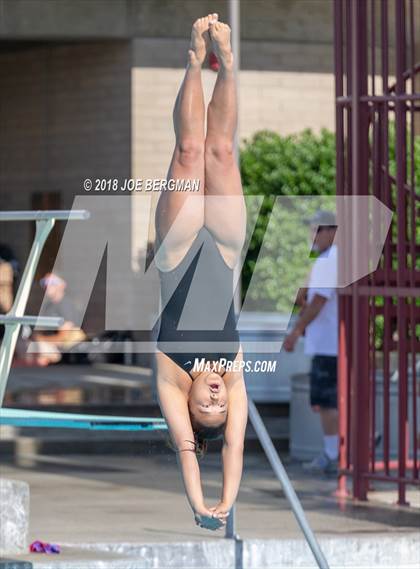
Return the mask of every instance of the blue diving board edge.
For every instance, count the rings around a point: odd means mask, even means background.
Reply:
[[[52,412],[48,411],[39,411],[23,409],[7,408],[0,408],[0,425],[7,425],[25,427],[39,427],[62,428],[84,429],[97,430],[113,430],[136,431],[167,430],[167,424],[163,418],[147,418],[81,414]]]

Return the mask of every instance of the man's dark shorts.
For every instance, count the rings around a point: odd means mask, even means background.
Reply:
[[[311,406],[319,406],[323,408],[337,408],[337,357],[326,355],[315,355],[312,360],[310,375],[310,400]]]

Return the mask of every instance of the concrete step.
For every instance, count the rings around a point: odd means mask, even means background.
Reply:
[[[62,552],[57,555],[44,556],[39,554],[13,556],[11,559],[3,558],[0,562],[0,569],[169,569],[174,568],[181,569],[283,569],[316,568],[317,564],[306,542],[302,539],[266,540],[262,539],[234,540],[220,538],[198,542],[144,543],[61,544]],[[330,569],[350,568],[355,569],[413,569],[418,567],[420,544],[420,536],[417,531],[401,535],[397,534],[390,536],[375,532],[367,536],[351,534],[345,537],[328,536],[319,538],[320,547],[328,562]]]

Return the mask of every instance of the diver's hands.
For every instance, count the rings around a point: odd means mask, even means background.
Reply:
[[[221,519],[226,521],[227,517],[229,516],[230,510],[232,506],[222,500],[215,506],[208,509],[210,509],[210,510],[216,518]]]
[[[194,516],[196,524],[197,525],[202,528],[212,530],[214,531],[223,527],[226,525],[226,516],[221,513],[216,513],[216,507],[212,508],[208,508],[204,504],[199,507],[194,509]]]

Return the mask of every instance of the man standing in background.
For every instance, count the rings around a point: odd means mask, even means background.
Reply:
[[[335,216],[332,212],[320,210],[308,221],[313,239],[313,247],[319,254],[312,267],[307,289],[301,289],[296,302],[304,307],[293,329],[285,339],[283,346],[286,351],[293,351],[295,345],[300,336],[305,332],[305,354],[312,356],[310,375],[310,403],[314,412],[319,413],[323,432],[324,446],[323,452],[312,461],[304,464],[305,470],[330,474],[337,472],[339,443],[338,436],[337,381],[338,327],[338,303],[336,290],[337,282],[337,247],[333,243],[336,230]]]

